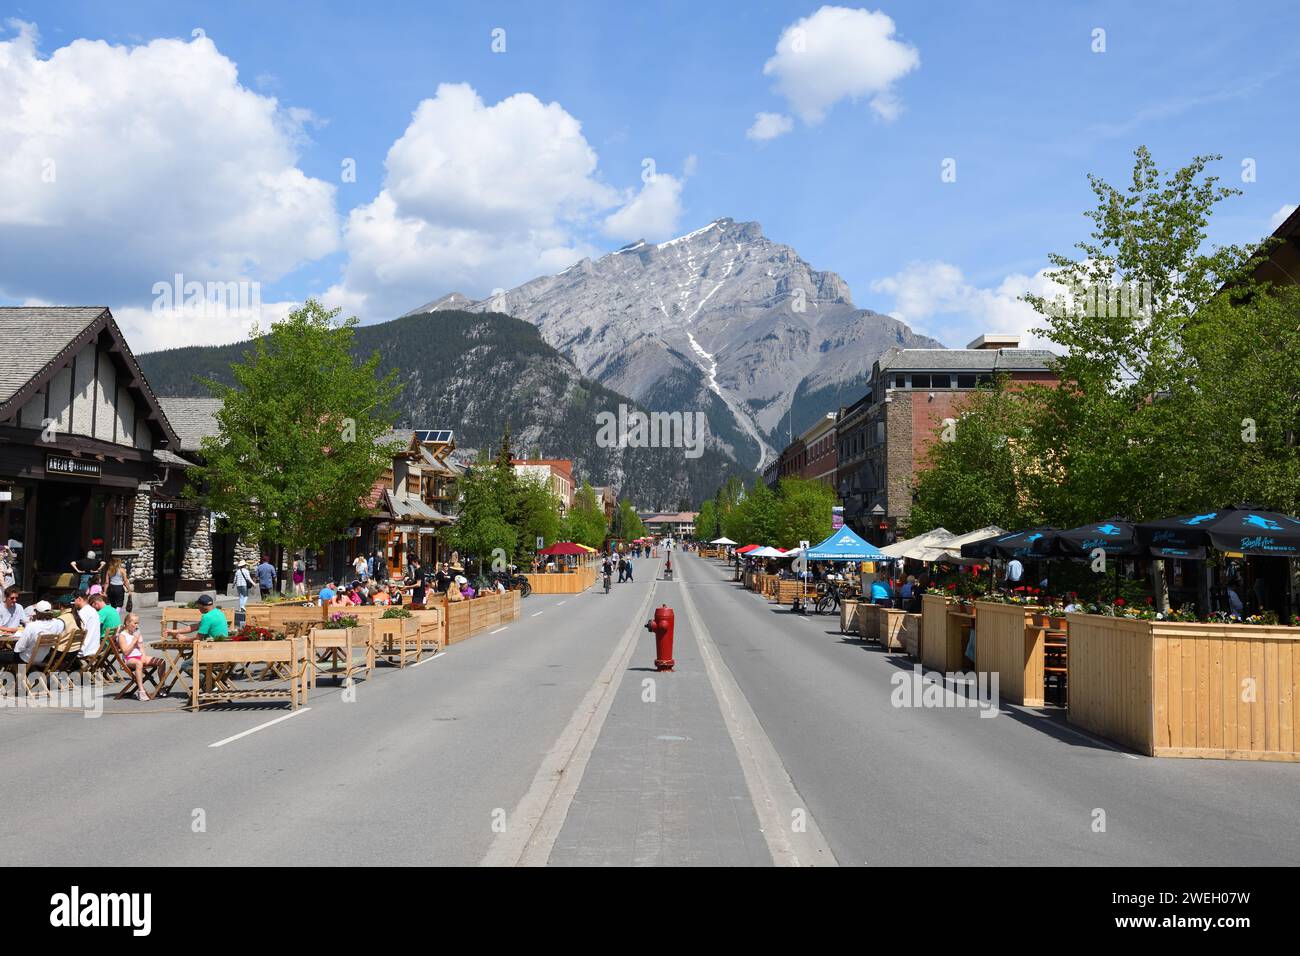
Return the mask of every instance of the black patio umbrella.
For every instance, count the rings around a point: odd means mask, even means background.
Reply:
[[[1093,551],[1099,548],[1108,556],[1136,556],[1145,552],[1145,547],[1136,538],[1136,528],[1134,524],[1119,518],[1111,519],[1057,532],[1054,543],[1054,553],[1061,556],[1086,559],[1091,557]]]
[[[1138,541],[1150,547],[1152,556],[1203,560],[1207,544],[1221,551],[1239,552],[1246,555],[1284,557],[1300,557],[1300,519],[1246,505],[1240,505],[1192,515],[1181,516],[1138,524],[1136,530]]]
[[[994,554],[1007,558],[1043,558],[1049,556],[1058,533],[1055,528],[1044,526],[1000,536],[993,545]]]

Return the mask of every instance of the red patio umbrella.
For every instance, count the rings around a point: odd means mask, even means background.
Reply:
[[[740,554],[744,554],[757,549],[762,546],[756,544],[750,544],[736,549],[736,553]]]
[[[590,553],[577,544],[570,542],[558,542],[538,552],[538,554],[559,555],[581,555]]]

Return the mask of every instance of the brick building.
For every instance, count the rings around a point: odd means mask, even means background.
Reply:
[[[1018,336],[985,335],[963,349],[890,349],[874,364],[869,390],[860,400],[840,411],[836,432],[838,462],[836,482],[846,524],[877,544],[891,541],[910,516],[914,475],[921,469],[945,419],[958,417],[970,392],[1004,374],[1012,381],[1055,384],[1058,379],[1048,366],[1053,354],[1044,350],[1020,349]]]

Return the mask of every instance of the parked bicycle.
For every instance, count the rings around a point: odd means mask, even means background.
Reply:
[[[828,582],[818,595],[815,605],[816,612],[820,614],[829,612],[838,613],[842,598],[849,596],[849,589],[836,582]]]
[[[491,573],[492,582],[501,581],[507,590],[518,590],[522,598],[526,598],[531,594],[532,588],[528,577],[524,574],[503,571]]]

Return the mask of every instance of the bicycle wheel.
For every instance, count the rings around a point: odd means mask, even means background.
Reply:
[[[521,595],[524,599],[530,595],[532,590],[530,582],[525,578],[523,581],[521,588]]]
[[[815,607],[817,613],[821,614],[826,612],[830,606],[831,600],[829,595],[823,594],[818,597]]]

